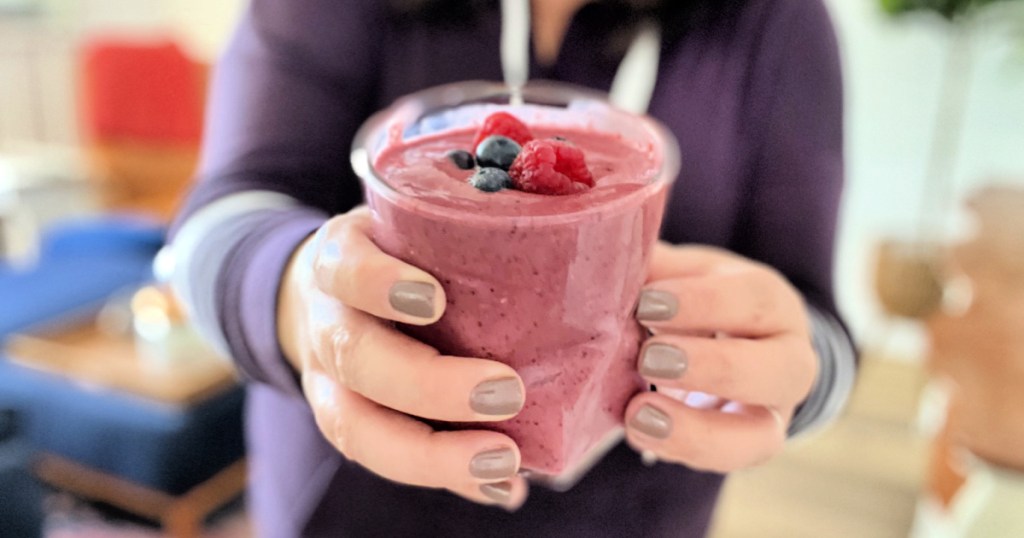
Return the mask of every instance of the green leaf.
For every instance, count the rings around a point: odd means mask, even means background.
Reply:
[[[920,11],[931,11],[948,20],[952,20],[995,3],[1023,0],[880,0],[881,7],[885,12],[895,15],[900,15],[911,12]]]

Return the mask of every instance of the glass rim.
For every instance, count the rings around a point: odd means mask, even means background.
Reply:
[[[539,215],[491,215],[462,208],[429,203],[422,205],[431,208],[429,212],[450,217],[454,215],[466,215],[479,222],[506,223],[510,221],[527,220],[533,223],[585,215],[649,193],[664,185],[669,186],[674,183],[681,167],[681,156],[676,138],[662,123],[649,115],[629,112],[610,104],[606,93],[573,84],[550,81],[531,81],[520,90],[525,105],[552,106],[563,106],[573,101],[588,100],[635,119],[655,142],[660,143],[662,157],[660,166],[642,188],[616,199],[564,212]],[[436,86],[403,96],[387,107],[374,114],[364,122],[355,135],[350,154],[351,166],[367,190],[373,190],[375,195],[382,195],[395,202],[418,199],[415,195],[400,192],[385,181],[378,173],[373,164],[374,155],[367,146],[374,137],[386,130],[392,117],[402,112],[421,118],[430,111],[477,103],[510,104],[514,93],[503,83],[484,81],[465,81]]]

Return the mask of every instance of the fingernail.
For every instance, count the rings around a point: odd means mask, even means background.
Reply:
[[[663,321],[671,319],[676,315],[678,308],[678,303],[676,297],[672,294],[667,292],[654,290],[646,290],[641,293],[636,313],[637,320],[646,321]]]
[[[430,318],[434,317],[434,303],[435,287],[432,283],[409,281],[399,281],[392,285],[389,295],[390,304],[395,310],[415,317]]]
[[[644,348],[641,359],[640,372],[643,376],[664,379],[678,379],[686,372],[688,365],[688,358],[685,352],[677,347],[665,344],[650,344]]]
[[[516,459],[514,451],[507,448],[491,450],[480,453],[473,457],[469,466],[470,473],[477,478],[489,480],[509,478],[515,474],[517,470]]]
[[[470,406],[475,412],[486,415],[508,415],[517,413],[522,407],[524,403],[524,395],[519,381],[515,378],[504,378],[481,382],[473,390],[470,396]]]
[[[506,503],[511,499],[512,485],[510,482],[500,482],[498,483],[480,485],[480,492],[492,500],[499,503]]]
[[[629,422],[629,426],[638,431],[651,437],[658,439],[666,439],[670,434],[672,425],[670,417],[663,412],[649,405],[645,405],[637,412]]]

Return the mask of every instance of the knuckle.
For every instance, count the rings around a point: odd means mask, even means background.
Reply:
[[[708,377],[708,382],[712,393],[717,392],[721,394],[725,394],[734,395],[738,387],[738,377],[736,372],[737,366],[737,360],[734,353],[730,353],[722,346],[711,345],[707,351],[707,359],[706,363],[710,366],[711,373]]]
[[[335,327],[325,327],[318,329],[315,333],[315,342],[316,355],[320,364],[331,374],[337,377],[337,366],[338,364],[337,357],[334,351],[333,340],[335,331]]]
[[[339,411],[335,417],[332,427],[332,432],[333,436],[332,441],[336,449],[348,459],[355,462],[360,462],[361,458],[358,449],[358,445],[357,438],[354,434],[356,430],[354,423],[359,419],[343,411]]]
[[[363,373],[363,365],[365,361],[361,360],[360,350],[365,337],[363,331],[354,331],[347,327],[341,326],[332,331],[330,343],[335,367],[340,382],[353,391],[359,392],[365,377]]]
[[[364,336],[364,332],[349,322],[343,314],[338,323],[322,326],[314,331],[315,353],[321,365],[341,383],[350,389],[358,392],[357,388],[361,377],[360,359]]]
[[[322,409],[314,406],[314,417],[316,425],[324,437],[337,450],[348,458],[354,460],[351,447],[352,443],[350,420],[343,406],[333,406],[329,409]]]
[[[767,325],[777,314],[778,308],[776,288],[777,282],[770,272],[764,271],[754,271],[748,273],[747,284],[745,291],[748,303],[747,316],[747,323],[751,326],[757,328]]]
[[[357,282],[361,272],[361,265],[359,261],[358,249],[353,248],[359,237],[365,233],[363,229],[351,215],[342,215],[331,219],[318,230],[315,241],[317,246],[315,264],[316,270],[321,288],[334,289],[339,286],[344,290],[351,282]]]
[[[692,317],[704,312],[717,312],[721,302],[718,293],[711,287],[704,285],[694,284],[687,282],[681,282],[677,288],[673,290],[677,297],[679,308],[685,316]]]
[[[314,234],[312,244],[314,247],[314,251],[318,251],[329,237],[332,235],[332,231],[336,226],[336,222],[339,217],[333,217],[321,225]]]
[[[448,484],[452,484],[455,480],[451,473],[446,472],[441,466],[432,464],[440,459],[437,454],[438,448],[437,432],[431,431],[427,436],[422,447],[412,456],[417,459],[417,464],[412,466],[413,471],[409,483],[426,487],[444,487]]]
[[[345,235],[349,230],[355,226],[355,220],[351,214],[346,213],[334,216],[322,225],[320,230],[325,235],[336,239]]]
[[[362,229],[352,217],[347,215],[337,218],[342,219],[332,228],[332,234],[337,242],[343,247],[352,243],[363,233]]]
[[[783,376],[786,382],[773,384],[774,390],[768,396],[772,397],[764,403],[777,404],[787,406],[796,404],[805,399],[811,391],[818,374],[818,364],[817,357],[810,343],[797,342],[796,345],[788,344],[784,345],[776,351],[777,357],[774,362],[776,370]]]
[[[786,432],[784,428],[774,427],[774,423],[770,434],[770,436],[763,446],[761,450],[742,466],[758,466],[767,463],[784,450],[786,441]]]
[[[336,364],[330,343],[331,341],[332,328],[320,326],[312,330],[310,345],[312,349],[312,355],[320,366],[327,370],[328,373],[334,376],[337,374],[335,367]]]
[[[811,345],[808,343],[800,347],[801,351],[797,355],[796,365],[799,371],[793,377],[798,380],[798,386],[801,392],[800,399],[810,393],[818,377],[820,368],[817,356]]]
[[[796,391],[791,394],[787,393],[785,398],[779,398],[778,403],[789,405],[803,400],[810,392],[818,377],[819,366],[817,355],[811,343],[799,338],[784,341],[782,348],[778,352],[782,360],[781,368],[789,381],[786,385],[789,391]]]

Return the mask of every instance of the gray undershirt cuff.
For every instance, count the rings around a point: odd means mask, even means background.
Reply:
[[[792,437],[818,429],[830,423],[842,412],[852,392],[857,370],[856,353],[852,342],[846,332],[833,316],[810,305],[808,309],[812,331],[812,344],[819,359],[819,373],[810,394],[799,408],[790,423],[788,434]]]

